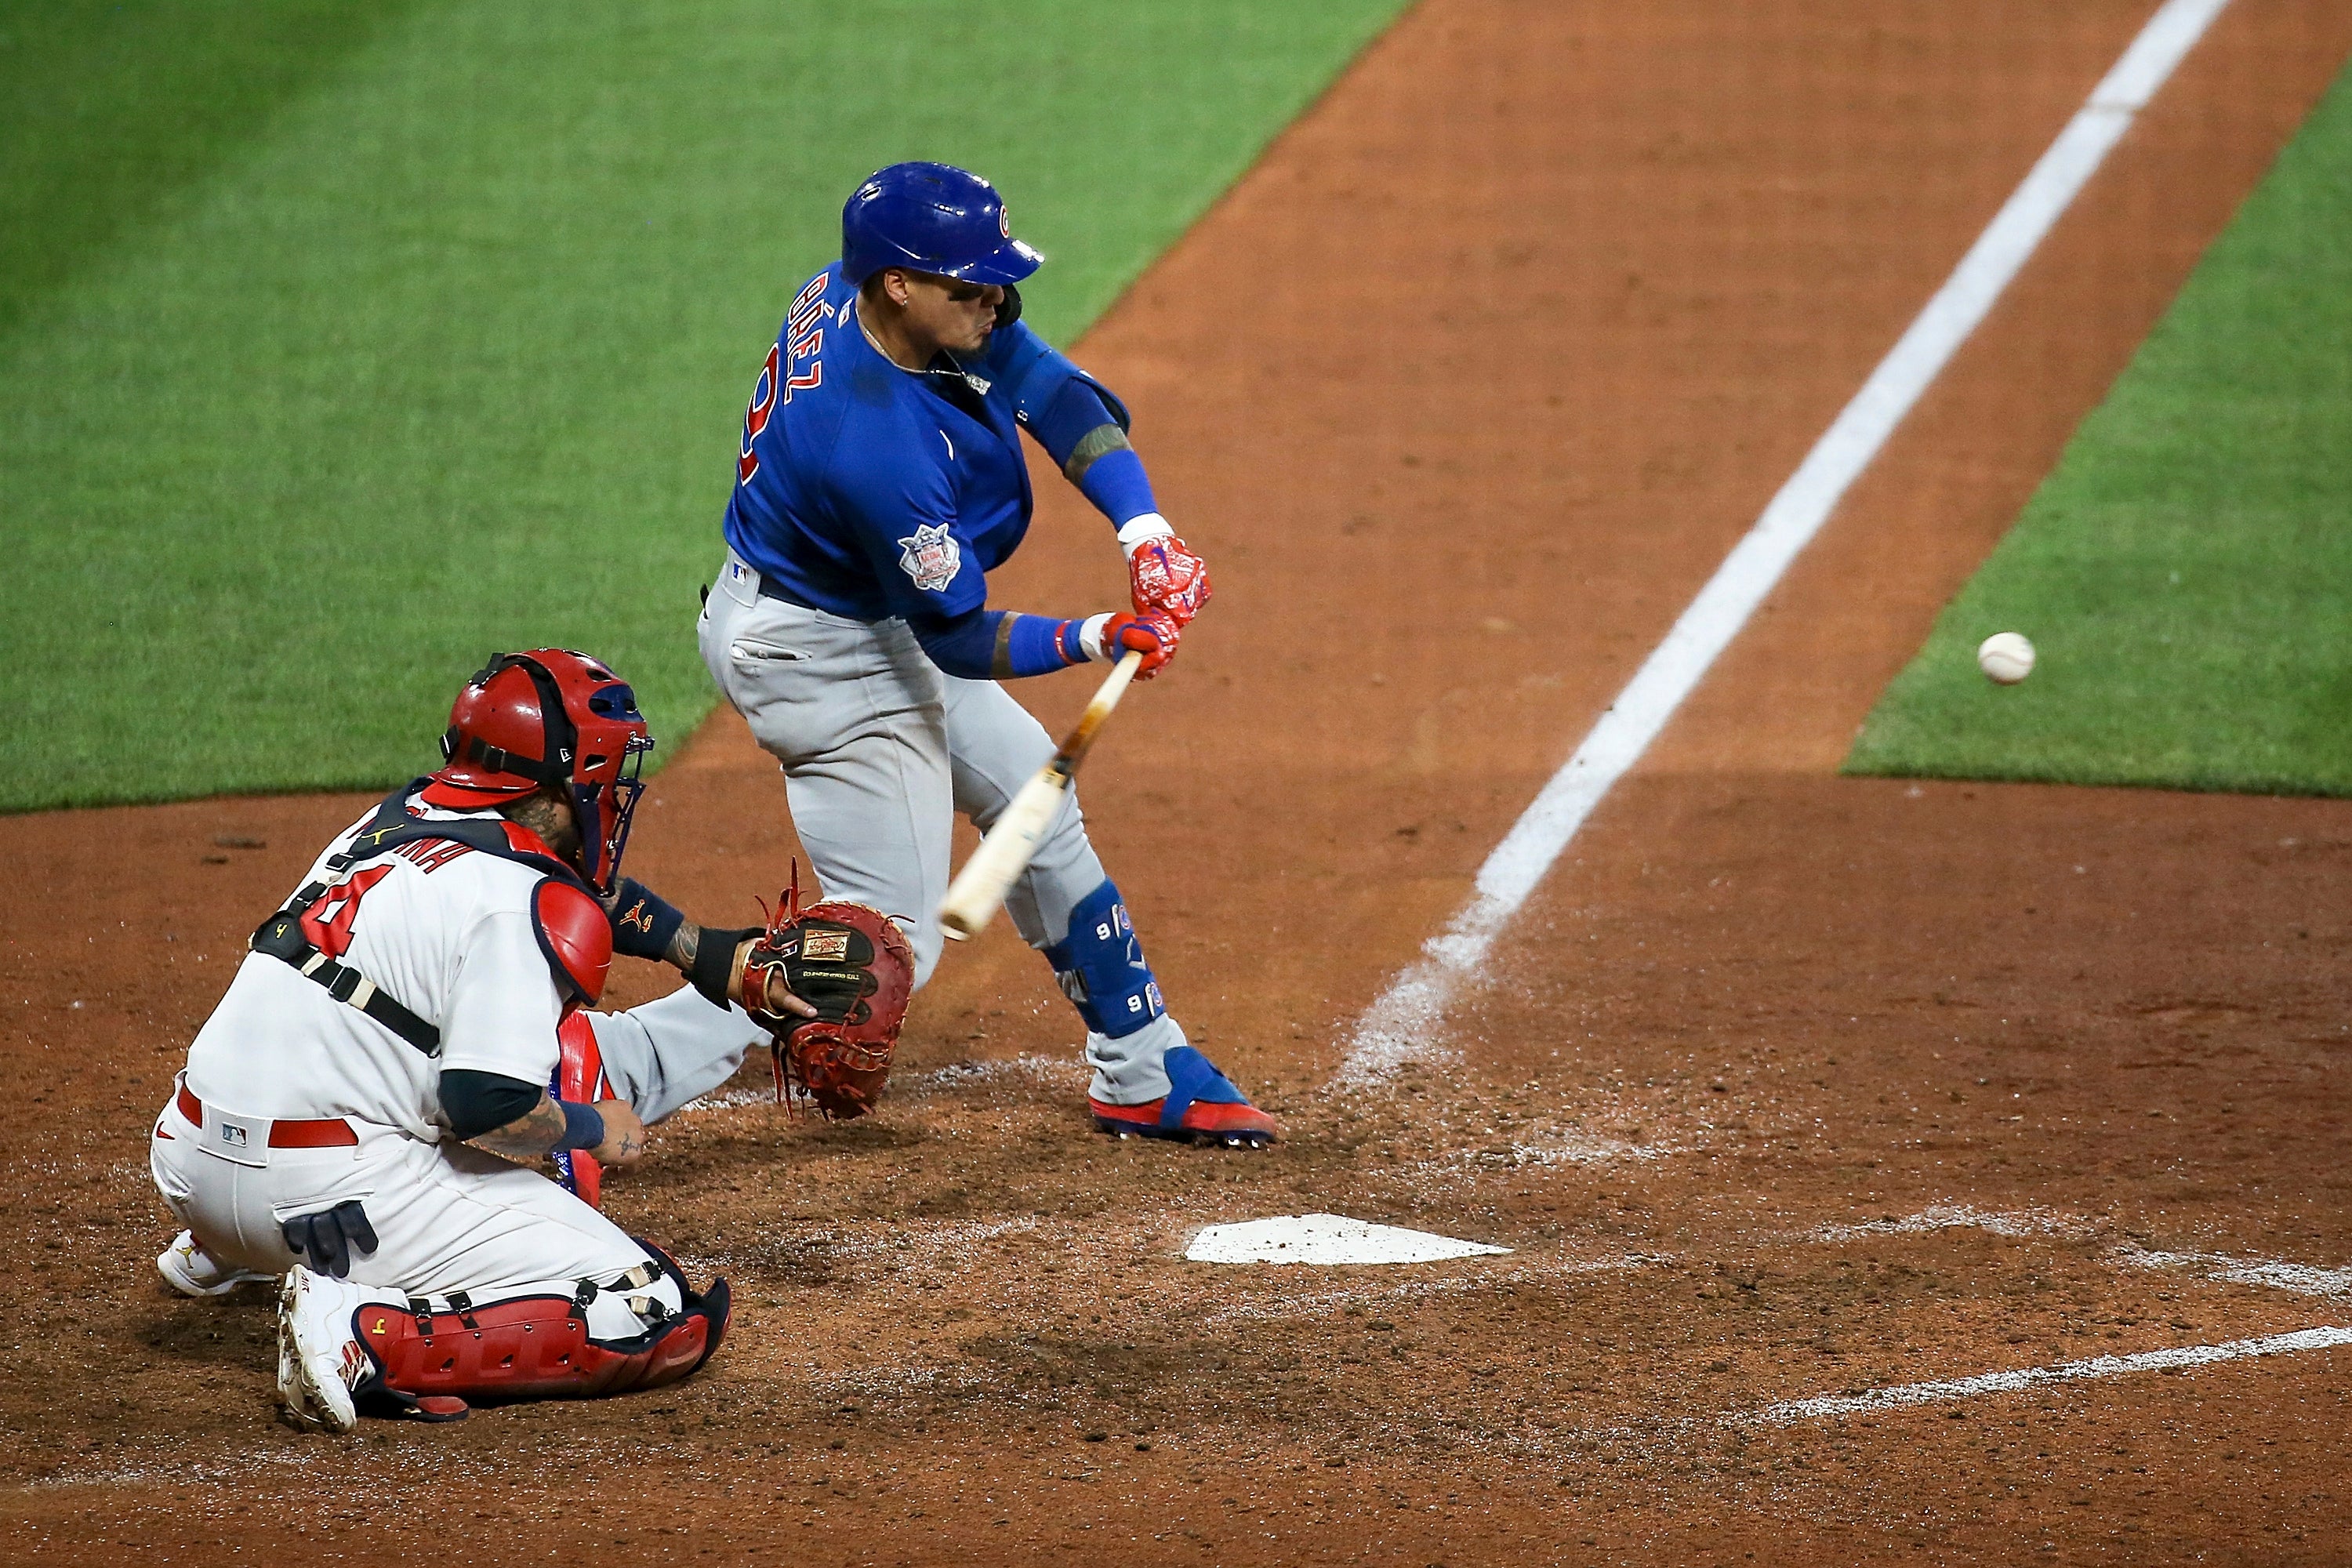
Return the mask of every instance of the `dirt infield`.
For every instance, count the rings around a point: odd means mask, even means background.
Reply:
[[[1134,696],[1088,768],[1088,812],[1176,1005],[1210,1052],[1289,1121],[1286,1142],[1256,1157],[1103,1143],[1086,1131],[1073,1031],[1042,969],[1003,929],[950,957],[919,1005],[885,1113],[843,1129],[788,1121],[754,1080],[671,1123],[607,1206],[739,1289],[736,1329],[706,1375],[656,1395],[306,1439],[270,1424],[268,1307],[171,1299],[150,1264],[169,1229],[144,1176],[148,1121],[247,931],[361,802],[306,797],[0,819],[0,858],[36,896],[0,951],[21,1126],[0,1152],[12,1301],[0,1560],[563,1560],[637,1555],[852,1563],[1093,1557],[1129,1563],[2342,1560],[2347,1352],[2319,1349],[1895,1403],[1903,1385],[2352,1324],[2352,1214],[2340,1172],[2352,809],[2342,804],[1836,779],[1833,771],[1867,705],[2005,523],[2352,46],[2352,13],[2315,0],[2237,0],[1689,707],[1570,847],[1451,1019],[1454,1058],[1346,1095],[1325,1089],[1353,1019],[1467,894],[1471,875],[2147,16],[2144,2],[1622,5],[1426,0],[1378,44],[1088,338],[1084,357],[1129,399],[1164,506],[1215,563],[1219,596],[1171,679]],[[791,838],[719,829],[782,805],[772,770],[723,716],[656,783],[631,868],[718,919],[775,891]],[[1391,1269],[1213,1268],[1179,1260],[1192,1226],[1313,1209],[1418,1226],[1513,1247],[1510,1257]],[[1123,587],[1085,509],[1046,485],[1045,512],[1002,602],[1079,607]],[[1033,695],[1057,720],[1085,699],[1075,677]],[[1772,1408],[1838,1394],[1875,1403],[1837,1415]]]

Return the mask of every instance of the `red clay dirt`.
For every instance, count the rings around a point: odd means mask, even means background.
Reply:
[[[148,1119],[248,930],[359,798],[238,800],[0,820],[0,855],[29,896],[0,953],[17,1104],[0,1256],[13,1275],[0,1559],[678,1557],[858,1563],[1096,1557],[1129,1562],[2340,1561],[2350,1534],[2342,1350],[1785,1423],[1758,1416],[1775,1401],[2344,1322],[2352,1220],[2338,1164],[2352,808],[2335,803],[1837,779],[1852,731],[2352,47],[2352,12],[2306,0],[2237,0],[1686,711],[1572,846],[1449,1022],[1451,1058],[1364,1092],[1326,1089],[1353,1018],[1465,896],[1475,869],[2146,17],[2145,2],[1641,5],[1429,0],[1403,17],[1087,340],[1084,357],[1130,399],[1166,509],[1215,564],[1219,596],[1170,678],[1133,696],[1087,769],[1089,814],[1181,1015],[1289,1123],[1286,1142],[1256,1157],[1107,1143],[1087,1132],[1071,1021],[1039,965],[1002,929],[952,955],[919,1004],[884,1112],[845,1128],[794,1121],[761,1101],[761,1074],[669,1125],[608,1206],[739,1288],[735,1332],[704,1376],[659,1394],[306,1439],[271,1424],[268,1307],[169,1298],[150,1264],[169,1226],[144,1178]],[[792,846],[773,770],[721,716],[657,780],[632,868],[715,920],[774,892]],[[1313,1209],[1422,1226],[1516,1247],[1509,1258],[1391,1269],[1213,1268],[1179,1260],[1196,1225]],[[1045,484],[1045,512],[1002,599],[1042,607],[1112,602],[1123,585],[1085,510]],[[1075,676],[1024,694],[1059,723],[1092,684]],[[2312,1267],[2231,1279],[2233,1258]]]

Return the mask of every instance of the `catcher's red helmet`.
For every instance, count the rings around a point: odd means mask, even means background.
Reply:
[[[655,743],[630,687],[595,658],[566,649],[540,649],[496,656],[457,694],[442,742],[445,765],[431,775],[422,798],[433,805],[461,809],[494,805],[521,797],[546,784],[568,786],[583,838],[583,875],[600,890],[611,890],[642,784],[638,776],[643,756]]]

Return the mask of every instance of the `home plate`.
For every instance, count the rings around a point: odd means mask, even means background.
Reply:
[[[1507,1254],[1513,1249],[1326,1214],[1310,1214],[1206,1226],[1195,1236],[1183,1257],[1189,1261],[1231,1264],[1252,1263],[1341,1265],[1428,1262],[1467,1257]]]

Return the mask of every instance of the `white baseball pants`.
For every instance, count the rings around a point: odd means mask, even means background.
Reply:
[[[647,1253],[614,1224],[546,1177],[465,1144],[424,1142],[399,1130],[353,1121],[356,1146],[276,1149],[268,1145],[269,1121],[205,1102],[202,1126],[190,1122],[175,1095],[163,1110],[151,1140],[151,1172],[166,1203],[212,1258],[223,1264],[278,1275],[301,1259],[286,1247],[279,1226],[287,1220],[359,1199],[379,1240],[374,1252],[353,1257],[350,1279],[391,1299],[465,1294],[479,1304],[529,1295],[571,1295],[583,1278],[606,1285],[646,1261]],[[616,1340],[639,1332],[643,1325],[620,1296],[606,1292],[588,1306],[590,1333]],[[674,1312],[685,1305],[667,1275],[632,1294],[656,1296]]]

